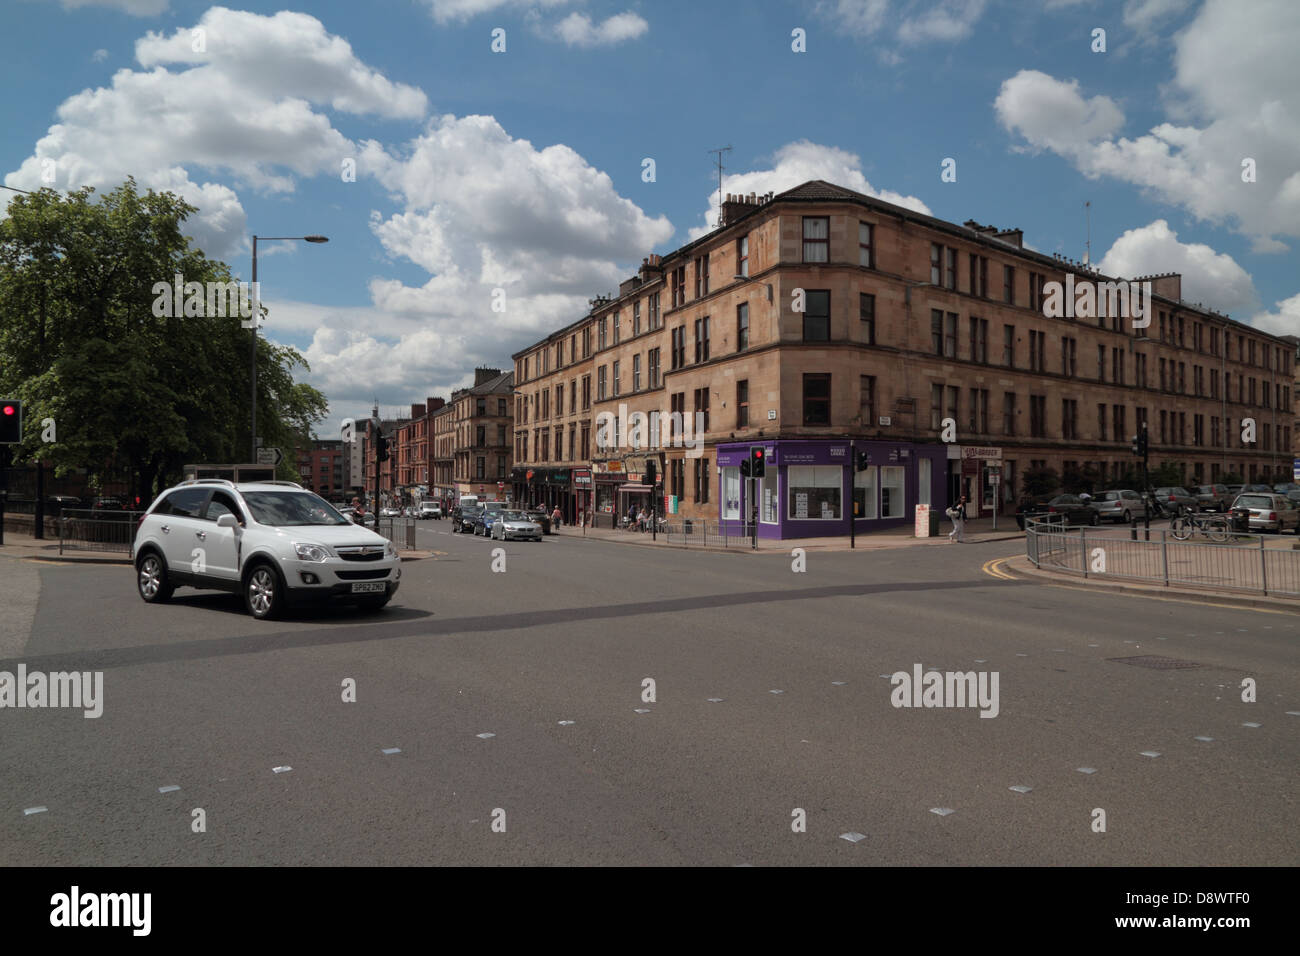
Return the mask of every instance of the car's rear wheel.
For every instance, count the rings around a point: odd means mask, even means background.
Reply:
[[[244,581],[244,594],[246,606],[251,616],[259,620],[273,619],[281,613],[284,603],[284,598],[278,575],[273,567],[265,563],[260,563],[252,568]]]
[[[152,551],[147,553],[139,560],[137,570],[138,574],[137,582],[140,595],[146,603],[164,603],[170,600],[174,592],[174,586],[170,584],[164,562],[158,554]]]
[[[1127,524],[1131,522],[1131,513],[1127,510],[1123,512],[1122,519],[1122,523]]]
[[[1090,513],[1089,520],[1090,526],[1100,526],[1100,514],[1094,510]]]

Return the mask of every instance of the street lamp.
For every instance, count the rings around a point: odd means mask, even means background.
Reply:
[[[257,432],[256,427],[257,385],[256,351],[258,322],[260,315],[254,314],[252,325],[251,354],[250,360],[251,376],[251,436],[252,456],[249,463],[257,463]],[[304,241],[317,244],[329,242],[328,238],[322,235],[310,235],[299,237],[260,237],[253,234],[252,255],[252,279],[255,297],[257,300],[256,311],[260,313],[260,295],[257,291],[257,244],[260,239],[266,241]]]

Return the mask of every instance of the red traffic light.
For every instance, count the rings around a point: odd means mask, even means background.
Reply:
[[[8,416],[14,415],[16,410],[13,405],[5,405],[3,408],[3,413]]]
[[[754,453],[754,457],[760,459],[763,457],[763,449],[756,449]]]

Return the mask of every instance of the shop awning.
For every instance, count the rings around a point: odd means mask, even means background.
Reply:
[[[652,487],[642,484],[624,483],[619,488],[619,493],[652,493]]]

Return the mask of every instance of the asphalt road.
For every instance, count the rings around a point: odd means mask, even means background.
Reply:
[[[234,596],[182,591],[169,606],[145,606],[126,567],[46,565],[0,558],[1,670],[103,670],[104,714],[96,720],[70,710],[0,709],[0,859],[9,864],[754,864],[1084,864],[1294,865],[1300,858],[1295,789],[1300,737],[1300,616],[997,579],[980,570],[987,559],[1016,553],[1017,542],[806,555],[807,571],[794,573],[789,555],[673,551],[562,537],[505,545],[506,572],[491,571],[493,542],[449,533],[446,521],[420,523],[420,544],[438,553],[403,565],[403,589],[385,612],[310,611],[276,623],[254,623]],[[894,708],[888,673],[926,669],[997,672],[1000,712],[989,720],[973,708]],[[1164,671],[1113,661],[1153,654],[1201,665]],[[1256,681],[1258,702],[1241,701],[1243,678]],[[344,680],[355,680],[356,703],[343,702]],[[655,681],[655,702],[642,701],[644,679]],[[194,809],[202,808],[206,832],[193,832]],[[1094,832],[1095,809],[1105,810],[1105,832]],[[794,832],[795,810],[806,814],[806,832]]]

